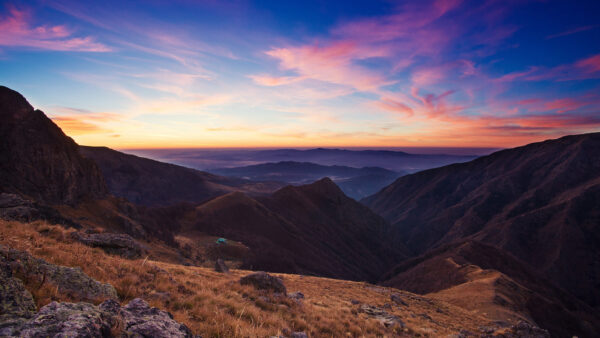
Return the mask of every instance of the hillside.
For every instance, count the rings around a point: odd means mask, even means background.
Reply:
[[[565,137],[501,151],[466,163],[455,164],[402,177],[376,194],[362,201],[393,224],[396,239],[401,239],[414,251],[423,253],[432,248],[461,239],[468,238],[491,244],[517,257],[546,278],[594,307],[600,306],[600,227],[600,133]]]
[[[389,227],[385,221],[357,202],[347,196],[330,180],[326,178],[312,184],[298,187],[289,186],[279,190],[271,195],[252,198],[240,192],[232,193],[219,197],[198,206],[193,211],[181,215],[181,234],[199,231],[206,234],[222,236],[242,242],[250,248],[250,255],[244,259],[244,266],[253,269],[282,272],[307,274],[354,280],[375,280],[399,259],[407,257],[408,253],[400,246],[392,248],[386,240]]]
[[[170,205],[182,202],[198,203],[214,197],[234,191],[243,191],[256,194],[271,192],[282,186],[282,184],[270,182],[256,183],[241,179],[228,178],[196,170],[123,153],[104,147],[92,147],[80,146],[81,152],[84,156],[93,160],[97,163],[107,183],[110,192],[116,196],[123,197],[134,203],[151,206]]]
[[[477,313],[484,313],[498,321],[527,320],[545,328],[558,337],[577,335],[581,337],[593,336],[600,328],[600,318],[594,309],[535,274],[529,266],[499,249],[479,242],[467,240],[442,246],[423,255],[406,260],[388,272],[383,278],[387,280],[381,284],[442,300]]]
[[[329,166],[306,162],[283,161],[275,163],[266,163],[249,166],[211,169],[210,171],[216,174],[233,177],[243,178],[255,181],[278,181],[296,185],[311,183],[325,177],[332,179],[342,190],[347,196],[358,199],[368,196],[378,191],[392,182],[402,174],[386,169],[375,167],[367,167],[357,168],[337,165]]]
[[[389,288],[363,283],[287,274],[277,274],[283,281],[289,293],[300,291],[304,298],[293,299],[239,284],[239,279],[251,271],[233,270],[228,274],[218,273],[209,268],[189,267],[156,261],[151,258],[128,260],[73,242],[68,232],[61,227],[49,225],[43,222],[23,223],[0,221],[0,245],[18,250],[27,250],[35,257],[45,259],[50,263],[81,268],[84,273],[103,283],[109,283],[115,287],[120,302],[124,304],[138,297],[159,308],[169,311],[175,320],[186,325],[192,333],[206,337],[266,337],[280,335],[289,336],[291,332],[304,332],[311,337],[348,336],[397,336],[401,337],[428,336],[446,336],[454,334],[489,335],[500,337],[505,333],[524,331],[495,323],[483,314],[476,314],[439,300]],[[80,302],[79,298],[59,292],[59,288],[47,281],[43,284],[31,274],[23,286],[31,292],[38,308],[51,302]],[[112,336],[122,328],[117,325],[106,336]],[[45,322],[53,321],[53,317],[47,316]],[[147,316],[160,311],[154,308]],[[401,303],[391,301],[391,295]],[[145,317],[148,325],[154,324]],[[82,324],[86,317],[79,318]]]

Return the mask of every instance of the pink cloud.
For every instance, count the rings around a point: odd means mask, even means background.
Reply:
[[[391,112],[400,113],[410,117],[414,115],[414,112],[412,108],[405,104],[396,100],[389,98],[382,98],[381,100],[376,102],[377,106],[383,109]]]
[[[529,76],[527,76],[523,79],[530,81],[541,81],[545,80],[564,81],[582,80],[591,79],[596,79],[600,78],[600,53],[587,58],[579,60],[573,63],[561,65],[548,69],[542,69],[540,68],[535,72]]]
[[[37,49],[63,51],[108,52],[110,48],[102,44],[95,41],[90,37],[73,37],[71,31],[64,26],[60,25],[54,26],[41,26],[33,27],[31,12],[24,10],[20,10],[12,6],[8,6],[8,16],[0,19],[0,45],[14,47],[27,47]]]
[[[388,82],[383,76],[354,64],[355,60],[386,55],[381,50],[366,48],[350,41],[342,41],[323,45],[318,44],[284,48],[276,48],[266,52],[266,54],[279,60],[280,68],[284,70],[297,72],[301,78],[318,80],[331,83],[350,86],[358,90],[372,90]]]
[[[256,83],[263,86],[277,86],[289,84],[300,81],[304,78],[301,77],[289,76],[275,77],[267,75],[250,75],[249,77]]]

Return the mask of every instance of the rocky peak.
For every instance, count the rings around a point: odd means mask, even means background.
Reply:
[[[51,204],[75,204],[86,198],[98,198],[107,195],[107,189],[100,171],[94,162],[82,156],[79,151],[79,146],[69,137],[41,111],[35,109],[18,93],[5,87],[0,87],[0,159],[0,192],[15,193],[28,196],[40,202]]]

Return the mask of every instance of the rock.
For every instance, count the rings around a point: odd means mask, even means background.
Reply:
[[[349,302],[351,302],[351,304],[356,305],[360,304],[360,301],[353,299]]]
[[[61,216],[59,212],[52,208],[27,199],[19,195],[10,193],[0,193],[0,219],[11,221],[30,222],[37,220],[45,220],[54,224],[61,224],[68,227],[80,228],[80,225],[72,221]]]
[[[31,294],[24,287],[22,281],[12,276],[12,270],[8,263],[0,261],[0,315],[11,314],[9,315],[26,316],[31,315],[37,310]]]
[[[130,336],[141,337],[155,337],[159,338],[178,337],[194,337],[188,327],[173,320],[172,315],[165,311],[150,306],[142,299],[136,298],[130,302],[126,306],[121,308],[120,315],[125,325],[125,330]]]
[[[115,254],[130,259],[140,258],[145,252],[145,248],[130,236],[126,234],[102,233],[96,233],[88,234],[80,232],[71,233],[72,238],[88,246],[101,248],[101,249],[110,254]]]
[[[308,335],[304,332],[293,332],[290,337],[293,338],[308,338]]]
[[[160,338],[173,337],[194,337],[188,328],[183,324],[177,323],[168,312],[151,307],[144,301],[138,298],[133,300],[122,308],[115,300],[108,300],[97,306],[86,302],[74,303],[63,303],[53,302],[43,307],[32,318],[10,327],[10,331],[0,329],[0,336],[5,334],[22,337],[108,337],[115,336],[117,332],[121,337],[156,337]]]
[[[405,306],[409,306],[408,305],[406,302],[405,303],[399,294],[392,294],[390,297],[393,302],[399,305]]]
[[[382,309],[371,305],[364,304],[360,306],[359,311],[366,314],[371,317],[379,321],[382,325],[386,327],[391,327],[398,326],[403,329],[405,326],[404,322],[398,317],[394,315],[388,313]]]
[[[239,282],[243,285],[253,285],[256,289],[267,290],[287,295],[286,288],[281,279],[270,275],[264,272],[256,272],[241,278]]]
[[[549,338],[550,336],[548,331],[540,328],[529,323],[524,321],[522,321],[501,332],[494,333],[493,337],[506,338]]]
[[[113,286],[99,282],[86,275],[78,266],[74,268],[55,265],[34,257],[28,253],[10,249],[0,245],[0,263],[9,264],[12,271],[17,270],[22,274],[37,278],[41,283],[48,282],[58,287],[58,291],[60,292],[82,300],[91,301],[109,299],[118,299],[117,292]]]
[[[15,328],[15,333],[22,337],[105,337],[110,336],[111,327],[116,323],[114,315],[100,310],[98,307],[88,303],[63,303],[53,302],[41,308],[39,312],[32,318],[28,320],[19,327]]]
[[[289,298],[297,300],[304,299],[304,294],[301,292],[297,291],[297,292],[290,293],[288,296]]]
[[[223,260],[224,259],[218,259],[216,260],[215,265],[215,270],[216,272],[225,273],[229,273],[229,269]]]

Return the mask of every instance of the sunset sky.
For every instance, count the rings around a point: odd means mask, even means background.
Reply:
[[[152,1],[32,1],[2,2],[0,9],[0,84],[21,92],[35,107],[41,109],[80,144],[109,146],[116,148],[307,146],[436,146],[509,147],[568,134],[600,131],[600,1],[369,1]]]

